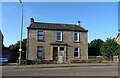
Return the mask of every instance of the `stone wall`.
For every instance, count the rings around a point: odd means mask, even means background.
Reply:
[[[0,30],[0,55],[2,55],[2,50],[3,40],[3,36]]]
[[[28,52],[27,50],[28,54],[28,58],[29,60],[33,60],[37,59],[37,46],[43,46],[43,53],[44,59],[48,60],[52,60],[53,54],[52,49],[53,45],[49,45],[52,43],[56,43],[56,32],[57,32],[59,31],[48,30],[44,30],[45,33],[45,41],[42,42],[37,40],[37,32],[39,31],[43,31],[43,30],[33,29],[29,29],[28,36],[28,46],[27,44],[28,48]],[[80,36],[79,35],[80,42],[74,42],[73,39],[74,32],[72,31],[62,31],[63,33],[63,41],[58,43],[65,43],[69,45],[70,46],[66,46],[66,50],[68,54],[68,60],[75,59],[74,56],[74,47],[78,47],[79,49],[79,53],[80,51],[79,55],[80,57],[78,58],[84,59],[88,59],[88,43],[87,32],[79,32]]]
[[[120,33],[119,33],[116,39],[116,41],[119,45],[120,43]]]

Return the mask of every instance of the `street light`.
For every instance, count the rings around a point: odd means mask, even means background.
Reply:
[[[21,5],[21,20],[20,33],[20,45],[19,52],[20,50],[19,57],[19,66],[21,63],[21,58],[22,46],[22,35],[23,23],[23,7],[22,0],[19,0],[19,1]]]

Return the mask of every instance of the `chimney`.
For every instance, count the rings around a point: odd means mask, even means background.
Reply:
[[[34,18],[30,18],[30,22],[33,23],[34,23]]]
[[[80,26],[80,21],[77,21],[76,25],[79,26]]]

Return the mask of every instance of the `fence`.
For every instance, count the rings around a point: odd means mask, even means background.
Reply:
[[[88,56],[88,59],[103,59],[108,60],[104,58],[103,57],[103,56]],[[119,62],[120,60],[120,56],[113,56],[112,61],[117,62]]]
[[[119,62],[120,57],[118,56],[113,56],[113,61],[115,62]]]
[[[88,56],[88,59],[103,59],[103,56]]]

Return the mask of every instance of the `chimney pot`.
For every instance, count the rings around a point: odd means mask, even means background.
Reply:
[[[34,23],[34,18],[30,18],[30,22],[33,23]]]
[[[80,26],[80,21],[77,21],[76,25]]]

